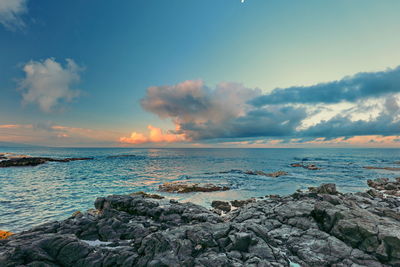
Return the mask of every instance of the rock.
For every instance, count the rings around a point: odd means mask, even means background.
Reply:
[[[396,171],[400,171],[400,168],[390,167],[380,167],[370,166],[366,166],[362,168],[373,170],[383,170]]]
[[[398,178],[397,178],[393,181],[389,181],[389,179],[387,178],[377,178],[379,179],[371,180],[367,180],[367,182],[368,186],[374,188],[372,189],[367,191],[371,196],[376,197],[382,197],[385,195],[383,194],[389,195],[396,196],[400,197],[400,179]]]
[[[343,194],[337,192],[334,184],[324,184],[312,190],[316,192],[298,192],[289,196],[271,197],[256,201],[252,199],[248,200],[225,202],[214,202],[213,207],[226,208],[231,206],[242,206],[227,213],[222,217],[203,207],[194,204],[147,197],[145,193],[126,195],[115,195],[97,198],[95,202],[96,210],[78,213],[61,222],[50,222],[11,236],[0,241],[0,266],[338,266],[400,266],[400,200],[387,194],[383,198],[376,188],[365,193]],[[392,184],[397,185],[398,181],[387,181],[383,179],[372,183],[377,186]]]
[[[225,191],[230,190],[230,188],[226,186],[219,186],[211,184],[203,184],[203,185],[195,183],[194,184],[178,182],[169,182],[163,184],[159,186],[159,191],[165,192],[176,193],[180,193],[201,192],[208,192],[221,191]]]
[[[289,174],[288,173],[284,171],[280,171],[269,173],[268,173],[261,171],[246,171],[245,174],[252,175],[264,176],[273,177],[277,177],[285,175]]]
[[[221,201],[212,201],[211,206],[216,209],[218,209],[225,212],[229,212],[231,209],[231,204],[230,206],[229,202]]]
[[[289,166],[294,167],[299,167],[304,168],[310,170],[319,170],[320,168],[313,164],[303,165],[305,164],[296,163],[294,163]]]
[[[322,184],[321,186],[314,188],[316,187],[309,187],[309,191],[314,193],[321,194],[327,194],[334,195],[338,193],[336,189],[336,185],[332,183],[328,183],[330,184]]]
[[[234,200],[230,202],[233,207],[241,207],[249,203],[252,203],[256,201],[255,199],[248,199],[246,200]]]
[[[82,160],[90,160],[94,158],[74,158],[56,159],[44,157],[18,157],[16,158],[9,158],[5,160],[0,161],[0,168],[3,167],[18,167],[35,166],[43,164],[49,162],[68,162]]]
[[[142,191],[140,191],[138,192],[137,192],[130,194],[134,196],[137,195],[141,195],[145,198],[161,199],[164,199],[164,197],[156,194],[149,194]]]

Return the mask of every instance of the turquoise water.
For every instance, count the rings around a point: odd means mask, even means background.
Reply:
[[[34,167],[12,168],[0,168],[0,229],[4,230],[19,231],[48,221],[66,218],[75,211],[91,208],[96,197],[112,194],[125,194],[137,191],[156,192],[159,185],[168,181],[204,182],[230,186],[233,190],[224,192],[180,194],[159,193],[166,196],[184,201],[190,201],[207,206],[215,199],[223,200],[240,199],[263,196],[270,194],[290,194],[297,190],[329,182],[335,182],[341,191],[346,192],[358,191],[366,189],[366,180],[382,177],[392,178],[400,176],[400,172],[380,170],[366,170],[362,166],[386,166],[396,167],[395,161],[400,160],[400,149],[135,149],[121,148],[115,149],[29,148],[0,148],[0,153],[9,152],[34,156],[65,157],[95,157],[90,161],[78,161],[66,163],[53,162]],[[281,170],[288,171],[289,175],[276,178],[248,175],[231,170],[259,170],[270,172]],[[302,161],[309,164],[315,164],[323,169],[316,171],[312,171],[301,168],[292,168],[289,164]],[[107,158],[113,155],[132,155],[131,157]]]

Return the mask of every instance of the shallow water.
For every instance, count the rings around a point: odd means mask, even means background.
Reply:
[[[341,192],[363,191],[366,187],[366,180],[382,177],[394,178],[400,176],[400,172],[381,170],[367,170],[362,166],[400,167],[393,162],[400,160],[400,149],[221,149],[136,149],[120,148],[116,149],[50,148],[0,148],[0,153],[9,152],[34,156],[65,157],[95,157],[92,161],[77,161],[66,163],[52,162],[35,167],[11,168],[0,168],[0,230],[20,231],[51,220],[59,220],[70,216],[74,211],[92,208],[95,197],[113,194],[125,194],[137,191],[153,192],[184,201],[190,201],[207,206],[215,199],[224,200],[241,199],[276,194],[286,195],[308,187],[330,182],[336,183]],[[157,192],[158,185],[168,181],[181,181],[211,183],[230,186],[233,190],[222,192],[179,194],[161,193]],[[230,170],[259,170],[270,172],[281,170],[288,172],[288,175],[276,178],[248,175]],[[315,164],[323,169],[315,171],[291,167],[289,164],[302,161],[306,164]],[[114,155],[133,155],[128,157],[107,157]]]

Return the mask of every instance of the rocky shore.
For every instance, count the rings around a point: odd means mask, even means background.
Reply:
[[[388,194],[400,188],[400,179],[395,181],[383,180],[370,181],[369,184],[374,187],[366,192],[347,194],[338,193],[334,184],[326,184],[305,192],[297,192],[289,196],[268,196],[261,199],[229,203],[229,207],[236,207],[219,216],[218,211],[209,210],[204,207],[190,203],[181,203],[141,192],[129,195],[116,195],[98,198],[95,202],[95,208],[83,213],[77,212],[64,221],[51,222],[11,236],[0,241],[0,266],[400,266],[400,201],[395,194]]]

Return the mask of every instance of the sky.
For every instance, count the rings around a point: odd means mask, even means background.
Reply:
[[[102,0],[37,1],[29,0],[0,0],[0,141],[49,146],[74,147],[400,147],[400,1],[396,0],[245,0],[122,0],[115,3]]]

